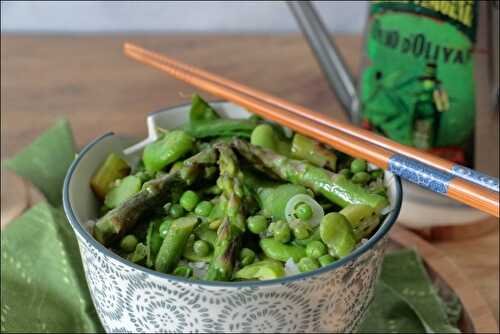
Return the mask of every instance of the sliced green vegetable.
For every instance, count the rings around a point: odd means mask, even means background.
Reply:
[[[266,260],[258,261],[244,267],[235,273],[235,278],[244,279],[253,279],[266,280],[279,278],[284,276],[285,272],[283,266],[283,264],[278,261],[268,259]]]
[[[140,178],[130,175],[120,180],[119,184],[110,190],[105,197],[105,202],[106,207],[110,208],[114,208],[119,206],[123,203],[141,190],[142,183]]]
[[[90,183],[92,188],[96,194],[100,199],[104,199],[106,195],[110,190],[114,182],[119,179],[123,178],[129,174],[131,169],[125,161],[121,157],[114,153],[110,153],[104,162],[92,178]]]

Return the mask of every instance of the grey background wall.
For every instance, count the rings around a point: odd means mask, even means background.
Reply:
[[[278,33],[298,31],[298,28],[285,3],[281,1],[139,1],[132,2],[122,1],[83,1],[79,2],[63,1],[1,1],[1,28],[3,32],[87,33],[130,31],[135,32],[183,32]],[[356,33],[362,30],[367,12],[367,3],[363,1],[314,1],[331,32],[341,33]]]

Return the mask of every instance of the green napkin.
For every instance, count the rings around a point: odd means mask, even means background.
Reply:
[[[14,158],[2,164],[30,181],[40,189],[50,203],[40,203],[9,224],[1,235],[1,332],[94,332],[103,330],[92,303],[86,283],[75,237],[61,209],[61,189],[66,170],[75,156],[74,141],[68,124],[65,120],[59,122]],[[381,276],[376,286],[374,301],[369,308],[366,317],[358,329],[359,332],[459,332],[455,327],[461,312],[461,305],[456,296],[449,296],[446,300],[441,298],[428,276],[418,255],[412,249],[389,253],[384,259]]]

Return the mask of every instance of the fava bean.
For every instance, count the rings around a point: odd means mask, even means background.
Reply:
[[[320,267],[319,264],[316,259],[308,257],[304,257],[299,261],[297,265],[301,273],[302,272],[306,272],[314,270],[319,268]]]
[[[318,258],[327,253],[327,249],[325,245],[320,241],[313,241],[307,245],[306,248],[306,253],[308,257],[313,258]]]
[[[320,224],[320,235],[323,242],[327,245],[331,255],[343,257],[349,254],[354,248],[356,244],[356,239],[350,224],[342,214],[338,213],[328,213],[322,220]]]
[[[302,258],[306,256],[305,249],[299,246],[289,245],[284,244],[271,238],[261,239],[259,244],[265,255],[273,259],[285,262],[291,258],[295,261],[293,262],[298,262]]]

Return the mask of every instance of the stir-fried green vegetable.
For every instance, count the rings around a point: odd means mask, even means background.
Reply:
[[[274,279],[287,275],[291,264],[294,272],[307,272],[326,266],[351,253],[363,238],[369,238],[382,220],[381,212],[389,204],[383,181],[384,175],[382,170],[369,171],[365,160],[350,158],[327,148],[315,141],[300,134],[293,134],[277,125],[255,117],[247,119],[233,119],[221,118],[216,111],[198,95],[194,95],[188,123],[177,129],[164,132],[158,140],[146,146],[139,166],[130,174],[131,167],[116,153],[111,153],[94,175],[90,184],[101,203],[104,214],[97,222],[93,231],[97,240],[131,261],[158,271],[187,278],[225,281]]]

